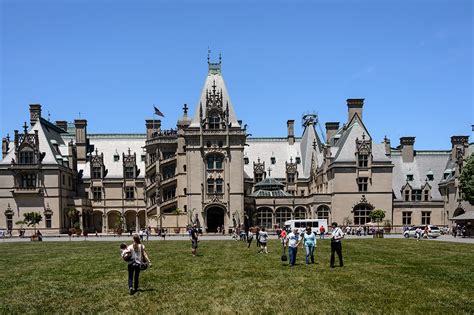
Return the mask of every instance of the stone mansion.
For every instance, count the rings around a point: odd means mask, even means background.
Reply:
[[[239,226],[263,226],[271,230],[292,218],[322,218],[342,224],[363,225],[370,222],[370,211],[383,208],[392,226],[423,224],[449,225],[452,218],[473,208],[461,199],[458,179],[462,165],[474,149],[467,136],[451,136],[451,150],[416,150],[414,136],[401,137],[395,148],[387,137],[380,143],[373,138],[363,120],[364,99],[347,99],[348,116],[341,122],[325,122],[325,135],[317,132],[318,116],[310,114],[303,116],[303,135],[294,135],[294,120],[287,120],[287,134],[283,137],[250,137],[244,124],[239,119],[224,82],[220,62],[208,64],[208,71],[200,98],[191,116],[186,105],[175,129],[163,130],[159,119],[145,120],[146,133],[128,134],[89,134],[86,119],[76,119],[73,124],[66,121],[50,122],[42,117],[41,104],[32,104],[29,108],[29,123],[2,140],[2,158],[0,162],[0,229],[18,229],[25,212],[40,212],[43,218],[38,226],[44,234],[65,233],[72,226],[80,227],[83,231],[107,233],[118,229],[135,230],[148,226],[172,229],[196,222],[210,233],[222,225],[227,229]]]

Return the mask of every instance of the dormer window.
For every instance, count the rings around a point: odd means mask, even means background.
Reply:
[[[249,158],[248,157],[244,157],[244,164],[247,164],[245,165],[249,164]]]
[[[364,154],[359,154],[358,157],[358,166],[362,168],[367,168],[368,166],[368,155]]]
[[[404,193],[404,199],[405,201],[409,201],[410,199],[410,192],[409,190],[405,190]]]
[[[275,157],[271,157],[271,163],[272,165],[276,164],[276,158]]]
[[[135,178],[135,176],[134,167],[132,166],[126,166],[124,169],[125,174],[125,178],[127,179],[131,179]]]
[[[102,167],[98,166],[94,166],[93,168],[92,166],[92,179],[98,179],[102,178]]]
[[[34,152],[30,149],[23,149],[23,150],[19,152],[19,164],[35,164],[34,159]]]
[[[219,129],[220,129],[220,117],[218,115],[214,115],[209,117],[209,129],[214,129],[212,130]]]
[[[427,174],[427,180],[429,181],[433,181],[434,179],[434,175],[432,174]]]
[[[426,201],[429,201],[429,190],[424,190],[424,199],[422,200]]]
[[[290,183],[294,183],[295,181],[296,174],[294,173],[288,173],[287,176],[287,182]]]
[[[117,153],[115,154],[114,155],[114,162],[118,162],[119,160],[119,154]]]
[[[412,195],[411,200],[414,201],[421,201],[422,199],[422,191],[417,189],[415,190],[416,189],[412,190]]]
[[[406,176],[406,180],[409,181],[413,181],[413,174],[407,174]]]
[[[300,157],[296,157],[296,164],[300,164],[301,162],[301,158]]]

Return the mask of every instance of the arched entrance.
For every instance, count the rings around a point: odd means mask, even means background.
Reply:
[[[224,225],[224,209],[220,207],[216,206],[212,206],[207,209],[207,232],[217,232],[217,228]]]
[[[102,233],[103,217],[103,213],[99,211],[94,211],[93,214],[94,232],[97,231],[98,233]]]

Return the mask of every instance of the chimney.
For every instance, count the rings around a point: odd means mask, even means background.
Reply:
[[[402,161],[405,162],[413,162],[414,160],[414,147],[415,137],[401,137],[400,140],[400,144],[402,148]]]
[[[75,125],[75,137],[76,141],[77,159],[78,162],[84,162],[86,161],[87,153],[87,120],[83,119],[75,119],[74,123]]]
[[[339,128],[339,122],[326,122],[325,127],[326,125],[326,142],[331,145],[335,144],[334,143],[334,140],[331,140],[331,139],[336,133]]]
[[[2,139],[2,159],[5,159],[6,155],[7,155],[9,150],[9,146],[10,140],[8,134],[7,137]]]
[[[451,137],[452,151],[451,153],[452,159],[456,159],[456,154],[457,148],[464,147],[468,147],[468,144],[469,136],[453,136]],[[463,150],[463,153],[465,153],[469,150]]]
[[[391,156],[391,144],[390,139],[385,136],[384,139],[385,153],[387,156]]]
[[[67,132],[67,121],[56,121],[56,123],[55,123],[57,127]]]
[[[291,145],[293,145],[295,141],[294,132],[294,120],[289,120],[287,121],[288,137],[288,143]]]
[[[346,102],[347,102],[348,112],[348,124],[352,119],[355,114],[357,114],[359,117],[361,121],[362,119],[362,110],[364,102],[364,99],[347,99]]]
[[[39,104],[31,104],[29,105],[30,117],[30,122],[31,128],[41,117],[41,105]]]
[[[149,139],[153,138],[153,133],[156,131],[160,131],[161,125],[161,120],[146,120],[147,139],[149,140]]]

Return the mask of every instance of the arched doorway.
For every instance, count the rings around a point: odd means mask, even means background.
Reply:
[[[94,232],[97,231],[98,233],[102,233],[103,219],[103,213],[99,211],[94,211],[93,216]]]
[[[218,227],[224,225],[224,209],[218,206],[212,206],[207,209],[207,232],[217,232]]]
[[[136,212],[132,210],[128,210],[130,211],[125,212],[125,226],[126,232],[130,232],[134,233],[136,230]]]

